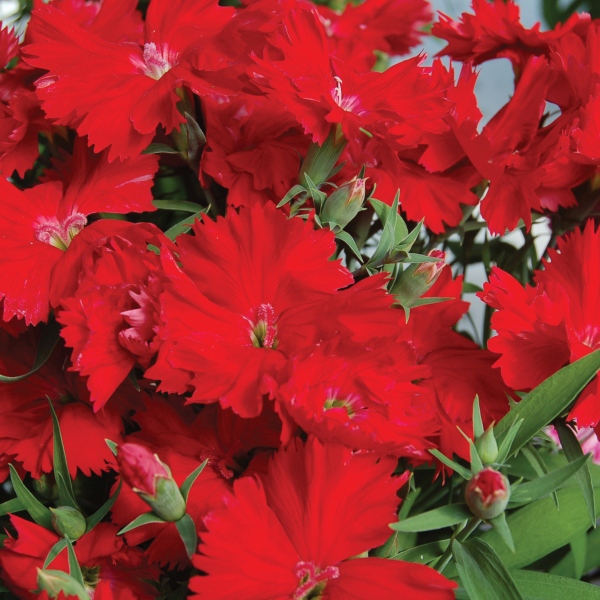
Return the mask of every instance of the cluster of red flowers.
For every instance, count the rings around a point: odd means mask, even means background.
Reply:
[[[600,346],[599,234],[591,226],[564,239],[527,291],[507,274],[496,270],[483,298],[498,311],[489,352],[452,329],[469,307],[461,298],[463,280],[443,267],[425,295],[446,301],[412,308],[408,319],[388,291],[388,272],[355,277],[336,255],[336,234],[310,214],[297,216],[276,205],[297,182],[302,158],[332,137],[345,144],[333,183],[344,185],[364,167],[369,189],[390,206],[399,187],[403,215],[438,235],[457,225],[480,201],[472,189],[489,179],[480,212],[494,234],[531,222],[531,212],[555,212],[576,202],[572,189],[594,176],[600,163],[600,25],[581,15],[551,33],[524,29],[513,2],[474,0],[474,12],[457,23],[443,17],[432,31],[449,42],[444,53],[464,63],[458,76],[438,58],[427,68],[417,56],[376,72],[376,51],[405,55],[432,16],[425,0],[370,0],[339,12],[302,0],[258,0],[237,8],[220,6],[216,0],[151,0],[143,20],[134,0],[37,0],[23,41],[7,28],[0,30],[0,253],[0,373],[11,376],[29,371],[48,321],[60,324],[60,339],[49,359],[26,380],[0,384],[0,480],[8,478],[8,464],[37,482],[38,491],[53,488],[53,438],[50,399],[59,421],[71,476],[110,482],[121,468],[105,441],[142,446],[158,456],[179,486],[202,461],[209,460],[189,494],[186,509],[201,536],[190,587],[199,599],[451,599],[455,584],[428,567],[364,555],[387,540],[409,472],[395,472],[399,457],[412,467],[432,460],[430,448],[468,458],[474,397],[479,396],[485,427],[505,415],[512,390],[528,390],[567,363]],[[74,550],[95,600],[153,598],[161,591],[146,583],[191,564],[174,523],[152,523],[117,536],[118,530],[149,509],[138,490],[124,485],[108,519],[78,539]],[[227,190],[225,216],[197,218],[187,235],[166,235],[152,218],[161,174],[182,163],[206,191],[216,184]],[[10,535],[0,550],[0,580],[21,598],[35,597],[36,574],[59,535],[14,515]],[[482,130],[474,92],[475,64],[505,56],[515,65],[516,87],[512,99]],[[583,427],[600,422],[597,380],[572,412]],[[199,122],[207,136],[200,154],[192,148]],[[558,117],[540,124],[547,102],[557,105]],[[68,571],[66,553],[60,553],[48,567]],[[177,142],[185,144],[163,155],[146,151]]]

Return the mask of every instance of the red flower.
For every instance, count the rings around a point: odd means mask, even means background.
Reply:
[[[208,219],[194,226],[195,237],[183,236],[178,239],[182,272],[172,261],[164,263],[169,281],[161,298],[164,327],[160,334],[163,341],[156,364],[147,371],[147,377],[162,379],[161,389],[181,393],[190,388],[194,391],[190,400],[205,403],[220,400],[222,407],[231,407],[239,416],[250,417],[260,414],[263,394],[272,392],[274,380],[292,352],[315,339],[315,312],[309,308],[352,282],[352,276],[338,262],[328,260],[335,248],[333,234],[325,230],[313,231],[312,226],[298,218],[289,219],[269,204],[231,213],[214,223]]]
[[[349,449],[333,444],[322,445],[313,437],[305,445],[297,441],[274,456],[264,481],[247,477],[234,482],[234,495],[227,497],[227,506],[212,512],[206,519],[208,531],[202,536],[201,555],[194,557],[194,565],[206,573],[207,577],[193,577],[189,585],[197,598],[262,600],[268,598],[299,600],[311,592],[331,599],[375,597],[388,600],[404,596],[416,599],[452,599],[455,585],[426,566],[373,558],[347,560],[382,543],[389,537],[388,523],[394,520],[398,500],[394,492],[407,478],[394,479],[390,477],[396,461],[387,457],[379,460],[367,454],[353,454]]]
[[[494,365],[499,367],[507,384],[517,390],[530,390],[561,368],[600,347],[600,283],[598,277],[600,270],[600,231],[596,230],[592,221],[588,221],[583,231],[578,230],[558,240],[558,250],[549,250],[549,260],[544,261],[544,270],[534,272],[535,286],[523,287],[510,275],[495,267],[480,297],[496,310],[491,322],[498,335],[490,339],[488,348],[501,356]],[[596,377],[583,391],[569,416],[576,419],[579,428],[600,423],[599,382]]]
[[[64,259],[66,250],[75,236],[85,227],[88,215],[102,211],[122,213],[153,210],[151,193],[152,179],[158,165],[156,156],[141,156],[128,161],[107,163],[106,154],[94,155],[81,141],[76,143],[73,156],[65,162],[57,165],[58,171],[48,173],[48,179],[58,179],[62,181],[49,181],[22,192],[0,177],[0,189],[4,197],[4,205],[0,220],[0,249],[9,259],[3,261],[0,267],[0,298],[4,296],[4,319],[8,320],[15,315],[32,324],[47,320],[49,308],[49,291],[55,266]]]
[[[50,6],[41,6],[34,12],[30,25],[37,42],[28,46],[24,52],[30,65],[50,71],[36,82],[38,93],[48,117],[60,124],[72,126],[81,135],[89,135],[89,141],[98,152],[109,147],[108,160],[136,156],[150,143],[159,124],[169,133],[186,120],[176,107],[180,98],[174,91],[185,85],[197,93],[210,92],[215,87],[200,76],[196,68],[206,68],[214,58],[207,43],[229,19],[233,9],[221,7],[213,0],[189,3],[184,0],[153,0],[148,8],[143,46],[126,42],[109,42],[80,27],[60,11]]]

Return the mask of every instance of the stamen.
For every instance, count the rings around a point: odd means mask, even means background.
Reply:
[[[39,241],[53,246],[61,250],[66,251],[72,240],[83,228],[87,223],[87,219],[85,215],[78,213],[74,213],[61,222],[55,217],[41,217],[35,227],[35,238]]]
[[[260,304],[257,310],[257,319],[256,323],[252,323],[252,328],[250,334],[251,341],[254,347],[276,349],[278,342],[276,338],[277,333],[276,316],[274,309],[271,304]]]
[[[292,597],[295,600],[305,600],[308,594],[317,588],[321,591],[324,589],[326,582],[331,579],[335,579],[339,577],[339,569],[335,566],[328,566],[322,569],[317,569],[312,562],[301,561],[296,564],[294,573],[299,579],[299,584]]]

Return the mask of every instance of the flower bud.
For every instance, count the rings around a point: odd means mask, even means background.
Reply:
[[[402,306],[409,308],[413,306],[433,285],[446,265],[445,260],[445,252],[435,249],[428,254],[428,256],[439,260],[435,262],[429,262],[417,264],[411,264],[399,275],[392,288],[391,292]]]
[[[485,520],[493,519],[503,513],[509,501],[510,495],[510,485],[508,479],[499,472],[490,467],[486,467],[471,478],[466,487],[465,496],[466,503],[471,511],[475,516]]]
[[[78,539],[85,533],[86,527],[86,521],[82,514],[75,508],[68,506],[60,506],[55,509],[49,508],[52,514],[51,518],[54,529],[60,535],[74,541]]]
[[[365,187],[366,179],[355,177],[354,178],[338,188],[326,199],[320,217],[322,222],[338,226],[342,230],[356,216],[361,209],[365,198]]]
[[[37,568],[37,583],[39,592],[46,591],[49,598],[57,598],[62,593],[62,597],[75,597],[81,600],[89,600],[90,596],[82,585],[70,575],[64,572],[56,570],[44,570]]]
[[[145,447],[134,443],[126,443],[118,446],[117,459],[121,475],[125,481],[152,509],[154,513],[166,521],[178,521],[186,513],[186,504],[176,483],[171,474],[169,467]]]
[[[497,442],[493,432],[493,427],[490,427],[474,442],[482,462],[485,465],[493,463],[498,456],[499,450]]]

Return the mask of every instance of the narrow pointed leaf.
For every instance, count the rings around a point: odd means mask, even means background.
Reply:
[[[196,527],[194,522],[190,515],[186,513],[181,519],[175,522],[178,531],[186,550],[187,555],[191,559],[196,551],[198,543]]]
[[[82,572],[75,553],[72,543],[67,536],[64,539],[66,543],[68,555],[69,569],[69,573],[81,586],[85,588],[85,584]]]
[[[188,498],[190,490],[197,478],[202,472],[208,463],[208,459],[206,459],[186,478],[182,484],[179,489],[184,500],[186,503]]]
[[[142,151],[142,154],[179,154],[179,150],[176,149],[166,144],[160,143],[151,143],[147,148]]]
[[[520,484],[511,494],[509,509],[519,505],[528,504],[549,494],[556,489],[585,466],[588,457],[582,456],[573,462],[529,482]]]
[[[499,445],[499,449],[498,453],[497,462],[501,464],[505,462],[511,453],[511,448],[513,441],[524,421],[524,419],[520,419],[514,423],[508,431]],[[497,431],[494,429],[494,435],[497,435]]]
[[[509,527],[507,523],[505,513],[501,513],[500,515],[488,521],[494,528],[500,536],[503,541],[511,551],[511,552],[515,552],[515,547],[513,538]]]
[[[203,208],[195,213],[191,216],[184,219],[178,223],[174,225],[165,231],[165,234],[169,239],[174,240],[180,235],[188,231],[192,227],[196,220],[206,213],[208,209]]]
[[[447,457],[439,451],[435,449],[430,449],[429,452],[441,462],[458,473],[462,477],[467,480],[471,479],[472,475],[471,471]]]
[[[122,480],[120,480],[117,488],[114,494],[94,513],[86,519],[86,533],[92,530],[104,517],[111,509],[115,502],[118,497],[122,487]]]
[[[462,544],[455,539],[452,543],[453,558],[462,583],[471,598],[479,600],[524,600],[510,574],[492,547],[480,539],[475,538]]]
[[[580,444],[574,432],[563,421],[559,420],[555,424],[564,453],[567,459],[571,463],[584,455]],[[596,511],[595,501],[590,470],[586,461],[584,467],[576,472],[575,477],[582,492],[591,521],[593,527],[596,527],[596,521],[595,517]]]
[[[139,527],[145,525],[153,523],[165,523],[166,521],[157,515],[152,512],[148,512],[143,514],[139,516],[126,526],[120,530],[117,534],[121,535]]]
[[[50,564],[60,553],[63,549],[67,547],[67,542],[65,538],[61,538],[53,545],[48,554],[45,560],[43,565],[43,569],[46,569]]]
[[[496,437],[501,440],[506,434],[512,425],[520,419],[525,419],[511,445],[511,453],[524,445],[530,440],[544,427],[549,424],[569,408],[583,389],[600,369],[600,350],[597,350],[565,367],[540,384],[511,409],[507,415],[496,425],[495,430]]]
[[[105,438],[105,442],[109,448],[115,456],[117,455],[118,445],[118,444],[110,440],[106,439]]]
[[[22,501],[18,498],[14,498],[1,504],[0,505],[0,516],[11,514],[25,510],[26,508]]]
[[[549,474],[549,470],[537,448],[531,444],[528,444],[521,449],[521,453],[532,467],[539,477]],[[559,506],[558,496],[555,491],[551,493],[555,504],[558,510]]]
[[[53,467],[59,495],[60,504],[64,506],[70,506],[79,510],[79,507],[75,498],[71,480],[65,451],[59,424],[54,408],[50,399],[48,399],[50,406],[53,428]]]
[[[0,375],[0,382],[5,383],[11,383],[20,381],[25,379],[39,370],[45,363],[51,355],[54,348],[59,338],[60,324],[53,319],[50,319],[41,335],[36,354],[32,367],[27,373],[16,376],[8,376]]]
[[[427,564],[430,563],[441,556],[446,549],[450,541],[449,539],[448,539],[428,543],[398,553],[390,557],[390,559],[423,564]]]
[[[473,517],[471,513],[465,504],[450,504],[432,510],[389,525],[393,529],[397,531],[408,532],[415,532],[430,531],[452,526]]]
[[[485,431],[482,419],[479,398],[477,394],[474,399],[473,408],[473,424],[474,438],[477,439],[483,435]]]
[[[575,576],[578,580],[584,575],[587,550],[587,535],[583,533],[574,537],[569,544],[574,563],[575,572]]]
[[[15,492],[17,496],[34,521],[39,525],[53,531],[53,528],[50,510],[40,502],[35,497],[23,483],[13,466],[9,465],[11,481]]]
[[[307,191],[305,187],[301,185],[297,184],[290,189],[279,203],[278,202],[277,208],[279,208],[290,202],[294,198],[298,195],[302,193]]]
[[[350,249],[357,259],[362,263],[363,261],[360,251],[351,235],[344,231],[341,231],[336,234],[336,238],[340,240],[346,244]]]
[[[161,209],[175,211],[182,211],[191,213],[195,213],[204,210],[202,206],[196,203],[190,201],[180,200],[162,200],[156,199],[152,202],[155,207]]]

